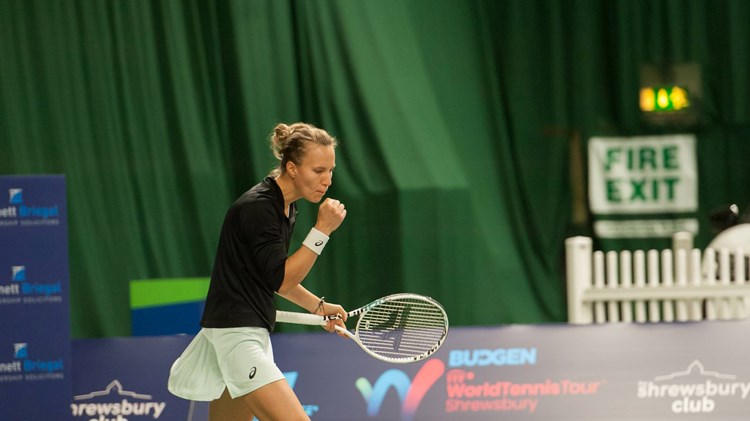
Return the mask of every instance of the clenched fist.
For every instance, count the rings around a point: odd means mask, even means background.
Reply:
[[[314,227],[326,235],[330,236],[330,234],[340,226],[344,219],[347,212],[343,203],[335,199],[328,198],[319,206],[317,221]]]

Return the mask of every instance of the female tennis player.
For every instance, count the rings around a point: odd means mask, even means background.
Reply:
[[[321,315],[342,315],[344,320],[331,320],[325,328],[332,333],[337,325],[345,327],[346,312],[342,306],[326,302],[301,285],[332,234],[346,217],[346,209],[340,201],[328,198],[319,206],[316,223],[298,250],[289,256],[290,241],[297,211],[295,202],[301,198],[317,204],[321,201],[332,183],[337,141],[324,130],[305,123],[278,124],[271,136],[271,148],[279,163],[269,176],[238,198],[227,211],[222,228],[201,324],[202,329],[171,368],[168,390],[185,399],[209,401],[209,421],[251,420],[253,416],[261,420],[309,420],[297,397],[274,362],[270,337],[275,325],[276,309],[273,301],[275,293],[313,313]]]

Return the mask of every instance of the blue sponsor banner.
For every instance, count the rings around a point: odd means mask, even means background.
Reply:
[[[442,348],[426,361],[410,364],[388,364],[369,357],[353,342],[328,333],[273,334],[274,357],[312,420],[376,420],[406,421],[585,420],[657,421],[672,420],[746,420],[750,411],[750,368],[745,359],[750,351],[750,321],[642,325],[610,325],[588,326],[550,325],[453,328]],[[69,409],[77,420],[119,421],[172,420],[207,421],[207,402],[192,403],[170,395],[165,386],[171,364],[192,339],[192,335],[74,341],[75,374],[74,397]]]
[[[75,421],[207,421],[208,404],[191,402],[175,397],[169,393],[166,386],[170,367],[193,337],[185,335],[174,336],[91,339],[80,339],[73,342],[74,369],[73,392],[66,407],[69,415]]]
[[[14,421],[69,420],[69,412],[64,410],[71,391],[71,355],[69,301],[69,278],[65,180],[62,175],[45,176],[0,176],[0,397],[0,418]]]

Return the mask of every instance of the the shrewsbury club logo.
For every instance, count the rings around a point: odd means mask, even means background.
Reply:
[[[107,421],[132,421],[136,419],[159,419],[166,406],[166,402],[153,401],[153,395],[138,393],[133,391],[125,390],[119,380],[115,379],[103,389],[80,395],[74,396],[71,406],[71,414],[84,420]]]
[[[402,370],[392,369],[386,371],[372,384],[364,377],[357,379],[355,384],[367,404],[367,415],[375,418],[379,413],[386,395],[391,387],[395,389],[402,403],[401,416],[403,421],[412,421],[420,404],[425,395],[446,370],[443,362],[437,359],[430,359],[423,365],[412,380]]]
[[[720,401],[735,400],[745,400],[750,394],[750,382],[739,381],[736,375],[723,373],[706,369],[700,361],[694,360],[686,369],[663,375],[656,376],[651,380],[638,381],[637,386],[637,398],[642,399],[651,399],[668,400],[671,413],[684,414],[711,413],[716,410]]]

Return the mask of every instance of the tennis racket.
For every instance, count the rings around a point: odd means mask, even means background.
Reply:
[[[407,363],[419,361],[426,358],[438,350],[446,338],[448,331],[448,320],[446,312],[440,304],[432,298],[416,294],[400,293],[383,297],[355,310],[348,312],[348,317],[359,317],[354,332],[336,325],[337,330],[344,333],[374,358],[391,363]],[[310,325],[320,325],[325,326],[328,320],[340,319],[341,316],[322,316],[295,312],[277,311],[276,322]]]

